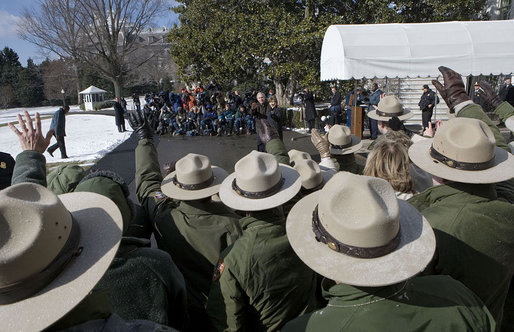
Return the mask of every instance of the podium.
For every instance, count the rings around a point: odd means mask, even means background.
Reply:
[[[352,94],[350,98],[351,112],[351,134],[355,135],[361,139],[362,139],[363,125],[363,108],[359,106],[355,105],[354,98],[354,94]]]

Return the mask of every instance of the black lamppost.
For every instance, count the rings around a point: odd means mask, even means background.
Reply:
[[[64,93],[65,95],[65,90],[63,89],[61,89],[62,98],[63,102],[63,108],[65,105],[65,96]]]

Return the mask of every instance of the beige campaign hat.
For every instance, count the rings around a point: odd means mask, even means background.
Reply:
[[[394,190],[388,182],[382,179],[352,174],[347,172],[339,172],[320,190],[305,197],[296,203],[288,215],[286,223],[287,236],[292,247],[301,260],[316,272],[332,280],[351,285],[369,287],[385,286],[401,282],[421,272],[431,260],[435,250],[435,237],[432,229],[424,217],[410,204],[396,198]]]
[[[514,132],[514,115],[512,116],[510,116],[505,122],[505,126],[512,132]]]
[[[161,189],[164,194],[172,198],[180,200],[195,200],[209,197],[219,192],[220,185],[229,173],[219,167],[211,165],[209,158],[203,155],[190,153],[176,162],[175,171],[166,176],[162,182]]]
[[[377,120],[386,122],[390,120],[393,116],[397,116],[401,121],[406,120],[410,118],[414,115],[411,111],[406,108],[404,108],[399,98],[393,95],[389,95],[381,99],[377,106],[377,110],[372,110],[367,113],[367,117]]]
[[[255,151],[255,150],[239,160],[235,165],[235,172],[229,175],[223,182],[220,188],[219,195],[222,202],[229,207],[237,210],[246,211],[261,211],[279,206],[287,202],[297,194],[301,187],[301,181],[299,173],[288,165],[279,164],[273,155]]]
[[[409,157],[413,163],[428,173],[447,180],[465,183],[496,183],[514,178],[514,158],[511,154],[495,145],[495,137],[488,125],[481,120],[469,118],[452,118],[438,129],[433,139],[426,139],[413,144],[409,149]]]
[[[4,331],[32,331],[41,330],[51,325],[75,307],[82,299],[86,297],[107,270],[117,251],[122,232],[122,216],[117,206],[109,199],[101,195],[87,192],[69,193],[57,196],[51,191],[41,185],[30,183],[21,183],[0,191],[0,286],[2,290],[0,297],[0,320]]]
[[[362,148],[363,143],[362,143],[361,139],[356,136],[351,134],[351,131],[349,127],[342,125],[335,125],[330,128],[328,135],[328,139],[330,146],[330,153],[336,155],[343,155],[357,152],[358,150]]]
[[[309,190],[316,189],[316,188],[321,189],[321,187],[329,181],[332,176],[336,173],[334,170],[326,168],[322,169],[320,167],[316,162],[310,159],[306,159],[302,160],[298,160],[293,167],[300,175],[302,186],[302,188]]]
[[[292,149],[288,151],[288,155],[290,160],[291,166],[299,160],[308,160],[312,159],[310,155],[306,152],[297,150],[296,149]]]

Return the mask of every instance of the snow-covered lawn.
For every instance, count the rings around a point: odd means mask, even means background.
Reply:
[[[70,158],[64,160],[60,159],[60,152],[58,148],[54,153],[54,158],[47,153],[44,154],[48,163],[77,162],[83,165],[87,165],[99,159],[115,148],[129,138],[132,132],[127,122],[126,127],[129,131],[123,133],[119,133],[112,116],[89,114],[81,114],[80,109],[76,106],[71,106],[70,112],[66,117],[66,138],[65,138],[67,153]],[[19,142],[18,137],[12,132],[8,126],[0,126],[0,151],[10,153],[14,158],[22,151]],[[32,108],[26,109],[32,117],[38,111],[42,117],[50,117],[42,120],[42,129],[46,133],[50,125],[51,117],[59,107],[48,107]],[[22,113],[24,109],[8,109],[6,110],[0,110],[0,124],[4,124],[10,122],[14,122],[18,128],[16,114]],[[51,145],[56,142],[55,138],[52,138]]]

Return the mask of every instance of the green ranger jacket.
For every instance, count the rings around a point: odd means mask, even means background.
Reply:
[[[61,320],[63,324],[73,325],[85,321],[108,316],[111,312],[116,313],[125,319],[143,319],[172,326],[181,329],[186,325],[187,316],[185,312],[186,294],[184,280],[181,274],[167,253],[160,250],[149,248],[149,240],[123,237],[115,258],[102,278],[97,284],[92,294],[85,298],[66,318]],[[46,159],[41,153],[34,151],[24,151],[17,156],[14,173],[16,174],[14,184],[25,182],[37,183],[42,185],[46,185]],[[110,185],[115,184],[112,180],[105,182],[108,178],[96,177],[84,183],[78,190],[92,192],[104,192],[97,186],[106,186],[111,189]],[[110,197],[120,209],[124,209],[120,203],[125,197],[120,188],[119,192],[114,191]],[[68,188],[67,182],[68,178],[60,178],[64,188]]]
[[[241,232],[238,221],[240,217],[221,203],[209,200],[179,201],[171,199],[161,192],[162,177],[157,157],[157,152],[151,139],[141,139],[136,149],[136,193],[141,204],[146,211],[155,229],[155,237],[159,248],[168,252],[184,277],[187,286],[189,312],[193,329],[203,329],[208,321],[204,308],[212,281],[213,271],[222,251],[231,244],[240,236]]]
[[[287,332],[310,331],[314,332],[349,331],[430,331],[439,332],[446,331],[450,332],[467,331],[494,331],[495,323],[490,313],[477,296],[459,282],[447,276],[425,276],[416,277],[401,283],[389,286],[373,288],[356,287],[344,284],[336,284],[326,279],[322,282],[323,294],[329,301],[327,307],[309,314],[304,315],[288,323],[281,331]]]
[[[284,216],[275,209],[252,213],[252,216],[245,217],[240,220],[244,234],[236,241],[232,247],[224,251],[218,264],[214,277],[215,281],[212,286],[207,305],[207,310],[216,331],[277,331],[288,321],[301,314],[314,310],[316,306],[315,299],[316,280],[315,273],[302,262],[296,255],[289,244],[286,234]]]
[[[514,106],[510,105],[511,104],[505,101],[499,105],[498,106],[494,111],[499,117],[501,121],[505,122],[508,118],[514,115]]]
[[[408,200],[413,206],[417,208],[433,227],[435,233],[437,246],[435,256],[424,273],[429,274],[438,274],[449,275],[462,283],[480,297],[495,318],[499,326],[501,322],[503,308],[509,286],[514,270],[514,205],[498,200],[494,184],[469,184],[451,182],[430,188]]]
[[[186,299],[187,295],[184,279],[182,275],[168,253],[158,249],[150,248],[150,241],[146,239],[123,237],[116,256],[107,271],[95,287],[95,290],[108,289],[113,311],[125,320],[138,319],[143,319],[170,326],[182,330],[187,326]]]

